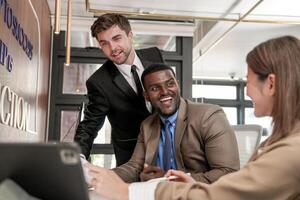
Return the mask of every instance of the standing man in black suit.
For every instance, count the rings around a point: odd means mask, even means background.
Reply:
[[[84,113],[84,119],[79,124],[76,131],[75,140],[81,147],[83,155],[88,158],[95,138],[102,127],[106,116],[107,116],[112,128],[111,136],[117,163],[118,166],[126,162],[130,159],[136,144],[138,134],[140,125],[143,120],[150,115],[151,108],[147,107],[143,95],[143,89],[140,83],[140,78],[144,68],[153,63],[163,62],[162,55],[158,48],[153,48],[138,50],[135,51],[133,45],[133,34],[128,19],[121,15],[117,14],[104,14],[95,21],[91,28],[92,36],[96,38],[99,43],[100,47],[108,59],[86,82],[89,102]]]

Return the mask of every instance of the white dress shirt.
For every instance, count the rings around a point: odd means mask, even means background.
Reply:
[[[131,72],[131,66],[133,65],[123,64],[119,65],[115,63],[114,63],[120,72],[124,77],[129,84],[136,93],[137,93],[137,89],[133,76]],[[133,64],[134,65],[137,67],[137,72],[139,76],[140,81],[141,81],[141,77],[144,70],[144,66],[143,66],[141,61],[135,51],[135,54]],[[152,107],[150,102],[146,101],[145,102],[146,106],[149,112],[151,113],[152,111]],[[143,85],[142,86],[143,88]]]
[[[124,77],[126,80],[136,93],[137,93],[137,88],[135,83],[134,80],[133,76],[131,72],[131,66],[133,65],[123,64],[119,65],[115,63],[118,69]],[[137,67],[137,72],[139,76],[139,77],[141,81],[141,76],[144,70],[144,68],[142,64],[140,59],[139,58],[135,52],[135,54],[133,64],[134,65]]]

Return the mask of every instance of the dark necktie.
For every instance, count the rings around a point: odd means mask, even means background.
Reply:
[[[138,96],[142,98],[143,98],[143,88],[140,81],[138,74],[136,70],[137,67],[134,65],[132,65],[131,70],[132,76],[133,74],[134,81],[136,85],[137,91]]]
[[[171,124],[169,120],[166,120],[164,125],[165,135],[165,142],[163,155],[164,169],[166,171],[170,169],[171,169],[172,150],[172,148],[171,133],[170,128]]]

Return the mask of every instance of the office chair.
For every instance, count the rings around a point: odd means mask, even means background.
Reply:
[[[240,162],[240,167],[242,167],[247,163],[254,151],[256,149],[260,142],[263,131],[263,127],[259,125],[233,125],[232,127],[234,130],[237,140],[239,152]]]

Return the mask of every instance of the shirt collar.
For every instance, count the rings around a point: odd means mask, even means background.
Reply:
[[[178,114],[178,109],[174,114],[168,117],[164,117],[160,115],[160,118],[163,123],[164,125],[166,120],[167,120],[172,124],[174,124],[176,121]]]
[[[121,65],[114,63],[117,67],[118,69],[121,73],[127,75],[125,76],[131,77],[131,66],[133,65],[123,64],[119,64]],[[134,54],[135,54],[133,64],[134,65],[138,68],[137,69],[138,73],[142,73],[143,69],[143,66],[140,59],[137,55],[135,51]]]

